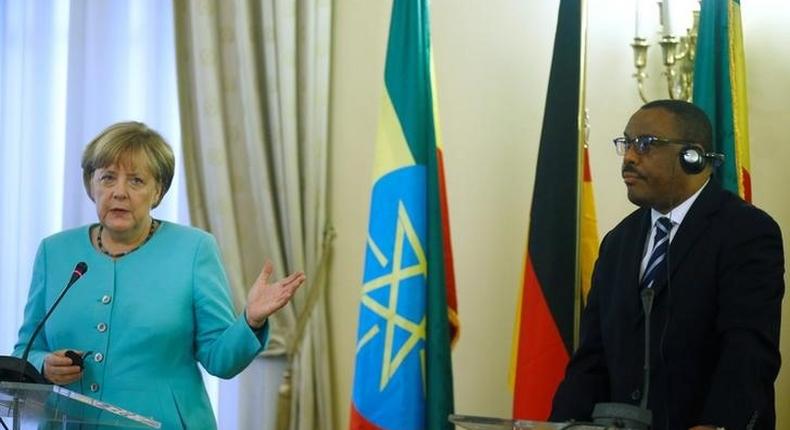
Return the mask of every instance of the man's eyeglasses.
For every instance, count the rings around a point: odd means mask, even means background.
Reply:
[[[620,137],[613,139],[613,141],[617,154],[621,156],[625,155],[629,147],[633,147],[638,154],[644,154],[648,152],[651,146],[656,146],[660,145],[673,144],[685,145],[695,143],[690,141],[684,140],[659,138],[655,136],[646,135],[632,138],[624,137]]]

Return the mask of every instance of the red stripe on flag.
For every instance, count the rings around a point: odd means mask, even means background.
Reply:
[[[437,159],[438,179],[439,191],[440,195],[439,202],[441,214],[442,224],[443,256],[445,279],[446,299],[450,314],[450,330],[449,332],[451,344],[454,344],[458,340],[460,326],[457,314],[458,309],[455,284],[453,257],[451,242],[449,213],[446,190],[446,184],[443,157],[443,152],[439,147],[436,150]]]
[[[352,403],[351,410],[349,428],[351,430],[381,430],[380,428],[366,420],[356,409]]]
[[[743,198],[745,201],[750,203],[752,202],[752,198],[751,181],[750,174],[748,170],[744,168],[741,168],[744,194]]]
[[[588,149],[585,147],[583,151],[583,181],[586,182],[592,182],[590,165],[589,164],[589,158]]]
[[[530,257],[528,255],[524,278],[524,284],[522,298],[515,380],[513,414],[516,419],[546,420],[550,414],[552,398],[564,374],[565,368],[569,360],[569,355],[565,348],[563,341],[546,301],[539,281],[536,276]]]

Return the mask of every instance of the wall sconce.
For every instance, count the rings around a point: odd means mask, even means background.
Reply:
[[[658,32],[660,36],[658,43],[661,47],[665,75],[667,80],[667,91],[671,99],[691,101],[696,46],[699,23],[699,10],[700,6],[698,0],[659,0],[654,3],[658,6],[660,19]],[[645,94],[644,84],[648,76],[646,71],[648,46],[649,48],[648,35],[654,27],[649,26],[653,17],[651,13],[651,0],[635,0],[636,8],[636,30],[634,39],[631,45],[634,55],[635,77],[637,81],[639,95],[645,103],[649,101]]]

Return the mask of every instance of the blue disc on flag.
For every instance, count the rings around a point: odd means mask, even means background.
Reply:
[[[372,194],[357,342],[357,349],[352,400],[356,409],[365,419],[382,428],[419,429],[424,428],[425,412],[425,332],[427,269],[426,239],[427,229],[426,170],[424,166],[416,165],[395,170],[380,178],[374,185]]]

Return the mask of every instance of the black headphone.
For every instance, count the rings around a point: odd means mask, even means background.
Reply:
[[[697,174],[703,171],[706,166],[710,163],[715,167],[719,166],[723,162],[725,157],[724,154],[713,152],[706,152],[695,146],[690,144],[684,146],[679,153],[679,159],[682,169],[689,174]]]

